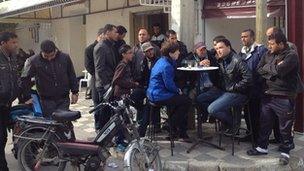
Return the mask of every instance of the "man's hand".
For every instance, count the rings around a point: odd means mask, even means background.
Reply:
[[[205,59],[201,61],[200,61],[199,65],[201,66],[208,67],[210,66],[210,60],[206,59]]]
[[[179,89],[179,95],[182,95],[183,93],[181,89]]]
[[[76,104],[78,100],[78,93],[76,94],[72,94],[71,97],[71,104]]]

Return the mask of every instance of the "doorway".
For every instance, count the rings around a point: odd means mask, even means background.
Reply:
[[[138,31],[141,28],[146,28],[151,36],[152,34],[153,36],[153,31],[152,26],[153,24],[158,23],[160,24],[161,32],[161,33],[165,34],[169,27],[168,19],[169,21],[168,15],[167,13],[163,13],[162,9],[157,11],[153,11],[136,13],[132,13],[133,18],[131,22],[132,22],[131,25],[132,28],[130,32],[131,33],[130,38],[130,43],[134,45],[138,43],[138,37],[137,39]]]

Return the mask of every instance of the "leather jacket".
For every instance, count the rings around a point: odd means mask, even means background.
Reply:
[[[274,54],[267,52],[265,56],[263,56],[258,66],[258,72],[266,81],[266,86],[264,90],[264,94],[273,95],[286,96],[291,98],[295,98],[297,94],[303,91],[303,85],[300,76],[300,67],[299,58],[296,52],[288,47],[276,54]]]
[[[5,106],[9,105],[16,99],[20,92],[20,89],[18,85],[19,76],[18,72],[17,59],[13,56],[8,57],[4,51],[5,50],[0,49],[0,105],[5,105]]]
[[[250,70],[248,69],[247,65],[239,55],[238,55],[234,52],[230,52],[226,57],[218,59],[219,69],[219,82],[220,88],[224,90],[224,91],[236,93],[246,94],[248,92],[252,82],[252,74]]]

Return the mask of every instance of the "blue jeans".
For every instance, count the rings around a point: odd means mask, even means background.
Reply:
[[[241,94],[237,93],[226,92],[219,89],[213,88],[211,88],[211,89],[201,94],[197,97],[197,101],[200,106],[201,104],[203,114],[209,114],[214,117],[230,125],[232,125],[232,116],[230,112],[230,108],[232,107],[236,107],[241,106],[246,102],[247,98],[246,96]]]

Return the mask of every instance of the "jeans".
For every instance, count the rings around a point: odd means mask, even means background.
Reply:
[[[7,140],[7,125],[9,117],[9,108],[5,106],[0,106],[0,171],[7,171],[9,170],[7,166],[7,162],[5,156],[5,148]]]
[[[144,104],[144,99],[146,99],[146,90],[142,88],[136,88],[138,89],[134,89],[130,96],[130,97],[134,102],[135,103],[134,107],[136,108],[137,112],[137,118],[139,125],[138,132],[139,130],[139,135],[142,137],[144,137],[146,132],[147,126],[149,124],[149,120],[150,108],[149,104],[145,103]],[[154,115],[153,120],[153,124],[157,124],[160,125],[160,109],[153,111]]]
[[[197,97],[197,101],[200,106],[201,104],[203,114],[208,114],[208,113],[212,116],[219,119],[229,125],[232,126],[232,119],[231,110],[230,112],[231,107],[236,107],[241,106],[246,102],[247,98],[246,96],[241,94],[237,93],[226,92],[215,88],[211,88],[211,89],[201,94]]]
[[[279,128],[282,138],[284,144],[287,145],[293,143],[292,130],[293,123],[295,118],[295,100],[293,99],[289,99],[285,98],[277,97],[266,96],[266,97],[262,99],[262,104],[260,120],[260,129],[258,141],[258,145],[259,147],[267,149],[269,137],[271,133],[275,120],[275,116],[277,116],[279,121]],[[290,149],[287,149],[286,153],[289,153]]]

